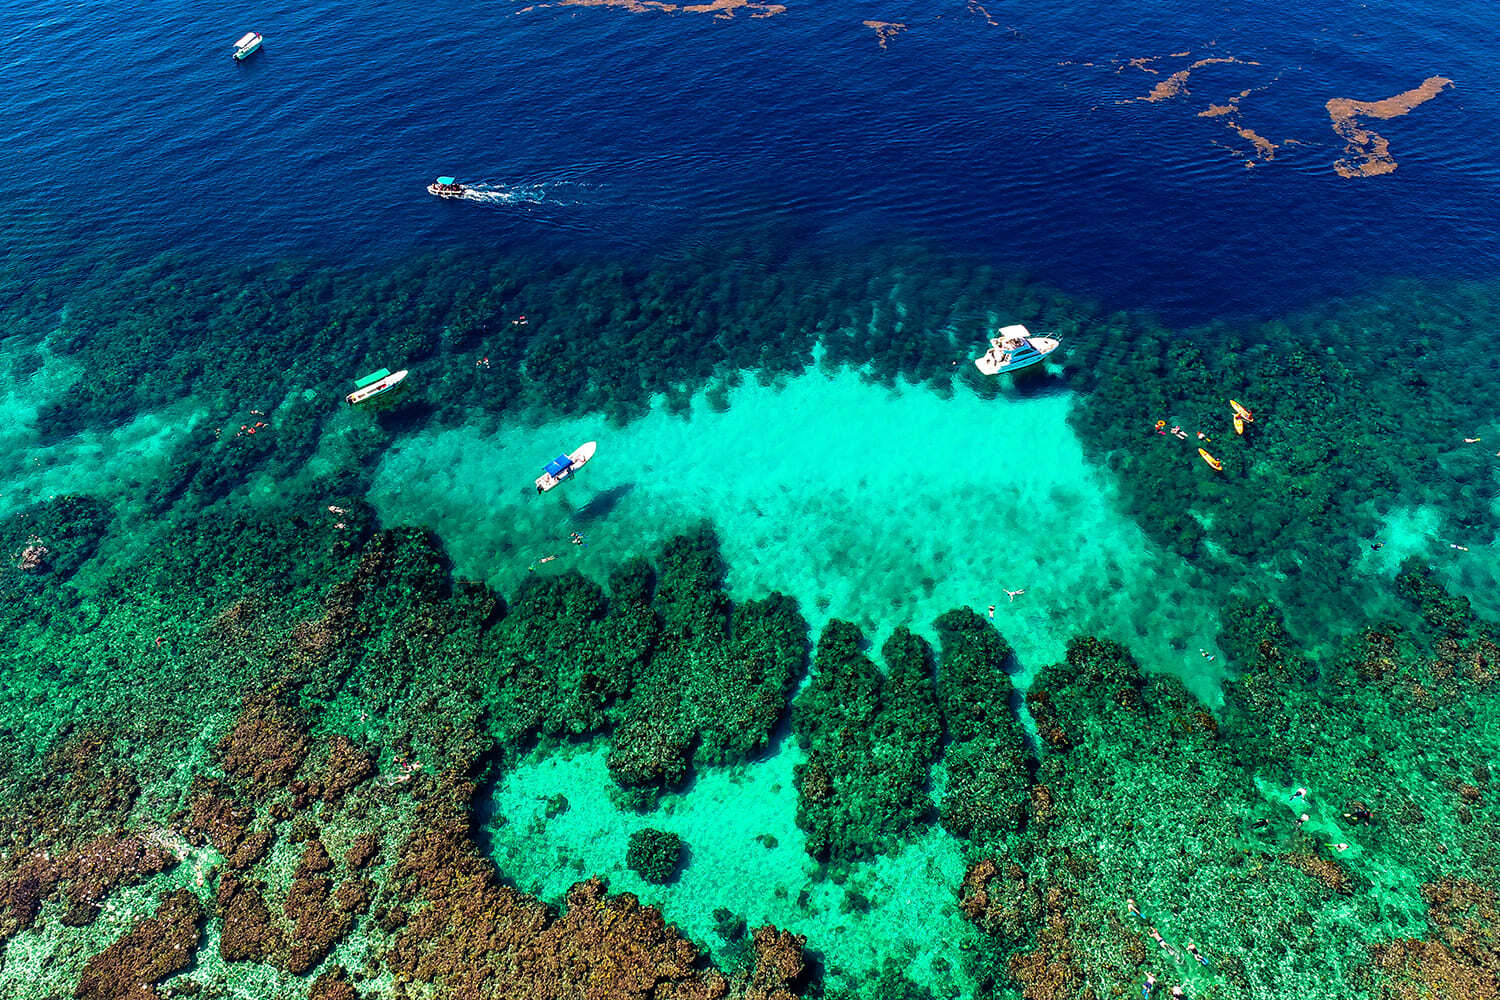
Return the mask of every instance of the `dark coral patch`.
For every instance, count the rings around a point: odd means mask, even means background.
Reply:
[[[104,951],[91,958],[84,967],[74,994],[77,1000],[155,1000],[159,995],[153,986],[175,973],[192,965],[201,936],[200,925],[205,915],[198,898],[186,889],[164,895],[155,914],[143,920]]]

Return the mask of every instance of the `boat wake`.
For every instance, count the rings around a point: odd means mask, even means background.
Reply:
[[[536,204],[552,203],[563,204],[567,202],[550,194],[549,185],[541,183],[514,185],[499,185],[483,183],[466,184],[463,193],[456,199],[493,205]]]

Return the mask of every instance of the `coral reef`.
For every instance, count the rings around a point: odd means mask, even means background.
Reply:
[[[932,653],[926,642],[902,627],[892,634],[882,649],[888,672],[883,673],[861,650],[863,639],[855,625],[834,619],[825,626],[818,640],[812,680],[799,695],[793,707],[793,729],[807,753],[807,762],[797,765],[798,823],[807,833],[807,852],[817,858],[847,860],[890,852],[933,810],[927,791],[930,767],[937,754],[941,730]]]
[[[1034,762],[1011,704],[1013,691],[1008,673],[1013,650],[988,622],[969,609],[948,611],[935,622],[941,641],[938,693],[944,723],[951,742],[943,756],[948,778],[940,809],[942,825],[954,835],[969,840],[979,851],[1001,851],[1021,834],[1026,821],[1026,808]]]
[[[156,1000],[160,996],[154,985],[173,974],[190,966],[201,938],[200,924],[205,916],[199,899],[188,890],[178,890],[164,896],[155,914],[143,920],[104,951],[90,959],[83,968],[75,993],[76,1000]]]
[[[1270,593],[1224,604],[1220,647],[1237,674],[1212,711],[1101,636],[1071,642],[1064,662],[1041,668],[1024,701],[1035,742],[1019,714],[1007,642],[981,616],[958,610],[938,620],[935,657],[922,638],[897,628],[876,661],[847,623],[830,621],[791,713],[799,823],[835,881],[911,844],[934,815],[961,842],[957,905],[975,929],[961,944],[976,997],[1083,998],[1134,995],[1147,975],[1191,984],[1201,997],[1494,996],[1497,802],[1492,773],[1496,647],[1491,624],[1450,586],[1454,573],[1408,559],[1396,580],[1400,623],[1364,622],[1348,579],[1398,507],[1428,507],[1456,529],[1483,531],[1498,489],[1480,455],[1452,430],[1477,425],[1489,389],[1483,364],[1391,366],[1370,351],[1370,326],[1411,333],[1410,349],[1430,362],[1460,362],[1464,335],[1494,325],[1494,304],[1481,296],[1398,294],[1375,319],[1356,301],[1256,329],[1172,332],[1135,317],[1107,317],[1021,281],[958,265],[936,276],[929,250],[888,246],[857,267],[838,268],[783,238],[631,263],[537,265],[516,258],[463,268],[443,256],[411,260],[381,276],[279,264],[224,274],[167,259],[128,272],[102,268],[36,329],[55,327],[55,351],[98,375],[43,403],[37,438],[109,431],[164,399],[192,398],[197,408],[123,511],[117,496],[61,494],[10,514],[2,524],[10,567],[0,574],[0,946],[49,955],[83,997],[148,999],[180,972],[180,995],[220,990],[242,963],[317,1000],[390,995],[787,999],[818,992],[818,964],[796,934],[760,926],[748,942],[754,959],[721,971],[666,919],[596,879],[579,881],[561,912],[507,884],[475,828],[478,790],[534,745],[603,739],[624,803],[643,806],[699,767],[753,761],[772,749],[808,664],[807,624],[790,598],[730,599],[717,540],[707,527],[614,568],[606,586],[577,574],[538,576],[504,600],[453,568],[429,531],[383,527],[362,499],[381,450],[404,428],[586,411],[625,420],[657,396],[683,411],[698,389],[713,406],[750,368],[767,380],[823,363],[859,363],[873,380],[923,379],[941,393],[960,377],[1000,393],[952,362],[968,332],[1020,318],[1069,337],[1067,380],[1087,394],[1071,418],[1089,453],[1121,486],[1125,504],[1154,540],[1222,574],[1224,593]],[[398,404],[355,414],[324,404],[343,388],[314,358],[426,366]],[[156,912],[93,957],[77,941],[106,941],[100,908],[160,897]],[[1152,427],[1158,418],[1204,431],[1224,464],[1222,475]],[[892,955],[886,972],[854,994],[917,998],[922,991]],[[607,379],[572,361],[609,329],[613,351]],[[1241,438],[1226,428],[1228,396],[1246,400],[1258,416]],[[721,936],[745,949],[745,918],[722,906]],[[201,924],[217,935],[218,958],[194,966]],[[256,352],[222,350],[242,329],[266,330]],[[874,893],[848,885],[842,909],[856,918]],[[635,867],[658,873],[677,852],[656,847]]]
[[[710,764],[742,760],[766,747],[807,664],[807,627],[793,601],[778,593],[731,608],[723,587],[724,568],[714,533],[707,528],[671,540],[662,551],[654,606],[662,624],[649,660],[639,665],[639,675],[614,732],[608,767],[619,784],[646,790],[680,784],[694,761]]]
[[[652,828],[643,828],[630,836],[626,858],[626,866],[641,876],[645,881],[656,884],[665,884],[676,877],[682,864],[685,846],[677,834]]]

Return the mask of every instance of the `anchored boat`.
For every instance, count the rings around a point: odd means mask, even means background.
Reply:
[[[443,176],[436,179],[434,183],[428,185],[427,189],[429,193],[439,197],[448,198],[462,197],[468,190],[453,177],[449,176]]]
[[[1024,325],[1011,325],[1000,328],[996,337],[990,340],[990,348],[982,357],[973,360],[976,366],[984,375],[996,375],[1017,371],[1041,362],[1061,344],[1056,338],[1042,336],[1032,336]]]
[[[243,60],[261,48],[263,37],[259,32],[248,32],[235,43],[234,59],[238,61]]]
[[[356,390],[346,396],[346,402],[350,405],[356,405],[389,391],[401,384],[408,374],[408,370],[403,370],[393,373],[384,368],[356,380]]]
[[[589,441],[578,447],[573,453],[561,455],[546,464],[543,474],[535,480],[536,491],[541,493],[549,491],[571,476],[594,456],[597,445],[595,441]]]

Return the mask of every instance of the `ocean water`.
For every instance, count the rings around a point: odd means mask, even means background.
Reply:
[[[719,912],[804,935],[813,967],[799,996],[1126,996],[1151,972],[1206,997],[1349,996],[1451,980],[1444,962],[1370,958],[1399,940],[1440,934],[1433,884],[1500,889],[1484,847],[1497,819],[1488,771],[1500,749],[1480,625],[1447,628],[1398,576],[1417,559],[1485,621],[1500,617],[1500,427],[1492,408],[1500,298],[1500,100],[1492,86],[1494,10],[1479,4],[1078,6],[593,3],[381,3],[218,8],[0,5],[0,372],[0,510],[8,551],[0,758],[0,985],[72,994],[86,965],[183,888],[206,910],[192,963],[151,972],[164,994],[189,982],[227,996],[305,995],[315,977],[347,969],[368,996],[458,983],[402,963],[403,922],[423,913],[400,880],[435,801],[460,800],[472,848],[497,880],[561,909],[573,883],[594,876],[654,907],[711,961],[732,972],[748,953]],[[815,639],[830,620],[854,622],[874,650],[904,626],[942,650],[944,612],[967,607],[1013,648],[1002,714],[1027,735],[1023,820],[986,841],[945,828],[952,747],[924,774],[925,818],[860,859],[811,858],[797,810],[813,748],[780,709],[761,746],[726,763],[701,760],[653,798],[623,795],[608,767],[626,695],[594,722],[506,741],[509,684],[554,649],[502,661],[496,623],[537,586],[598,580],[707,523],[716,535],[728,601],[789,595]],[[310,970],[291,967],[306,843],[326,840],[340,886],[359,878],[343,852],[367,829],[382,837],[370,896]],[[105,831],[150,831],[175,862],[103,880],[98,918],[81,920],[61,876],[23,906],[36,865]],[[221,743],[260,690],[285,703],[315,748],[262,788]],[[966,869],[987,857],[1025,868],[1015,933],[966,918],[958,903]],[[1062,332],[1063,350],[1022,377],[982,380],[969,363],[1005,322]],[[1124,644],[1159,715],[1122,719],[1110,671],[1093,676],[1070,642],[1088,634]],[[248,867],[190,814],[204,794],[226,794],[276,837]],[[369,752],[374,775],[345,804],[303,802],[336,734]],[[242,912],[223,899],[229,870],[263,884],[284,944],[246,960]],[[672,882],[652,885],[625,864],[628,837],[647,826],[680,834],[689,852]],[[1173,943],[1196,936],[1215,961],[1165,963],[1122,907],[1133,892]],[[342,406],[351,379],[379,366],[412,370],[406,389],[369,409]],[[530,482],[550,457],[591,439],[599,455],[563,489],[538,497]],[[425,529],[440,555],[417,571],[370,540],[376,529]],[[1366,626],[1391,619],[1408,629],[1387,654],[1351,652]],[[1073,747],[1065,758],[1029,690],[1066,704]],[[484,197],[447,201],[424,192],[440,173],[480,187]],[[1250,630],[1246,605],[1274,601],[1289,631]],[[449,578],[487,586],[502,603],[466,632],[477,599]],[[1242,438],[1228,424],[1231,394],[1261,414]],[[235,64],[230,44],[248,29],[265,33],[264,50]],[[1221,743],[1202,746],[1193,702],[1219,719]],[[98,734],[97,774],[66,755]],[[1296,824],[1298,784],[1313,786],[1314,817]],[[1227,461],[1217,474],[1194,454],[1200,443]],[[1386,827],[1349,819],[1368,800]]]

